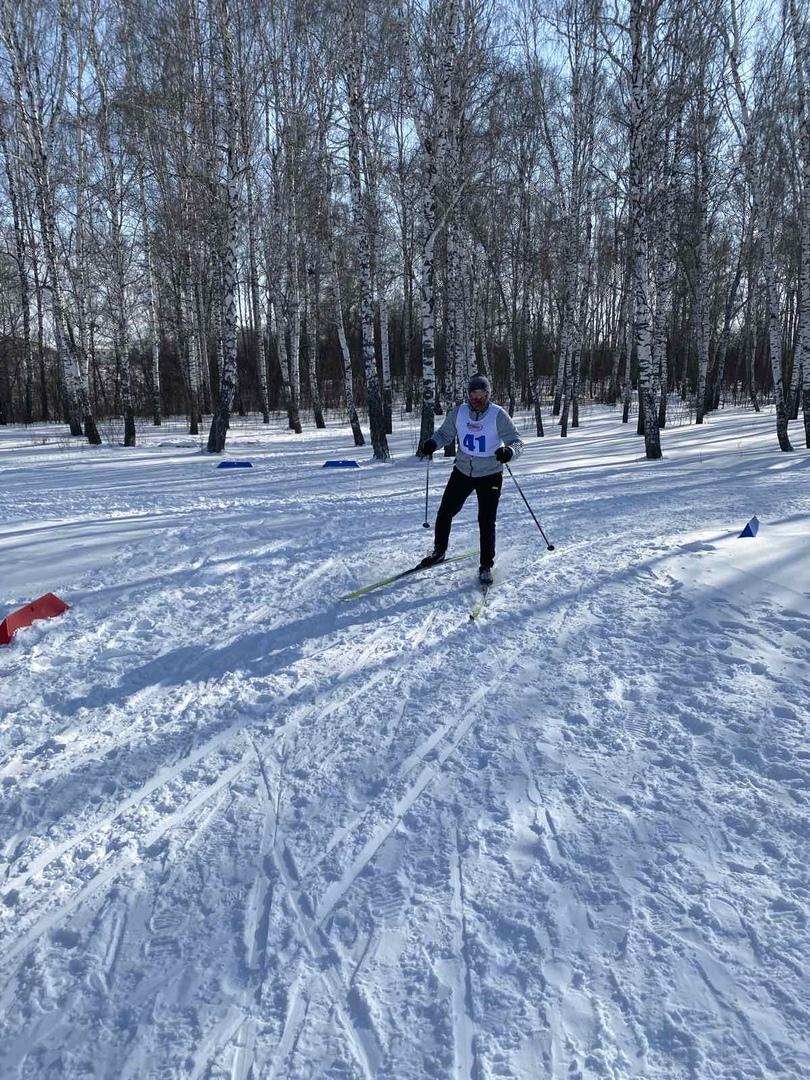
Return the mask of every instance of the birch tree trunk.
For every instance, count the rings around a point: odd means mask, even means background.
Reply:
[[[387,303],[384,289],[380,289],[378,300],[378,310],[380,327],[381,359],[383,386],[383,409],[385,430],[386,434],[392,434],[392,382],[390,358],[388,317]]]
[[[461,314],[460,289],[461,269],[458,246],[458,223],[456,210],[452,209],[448,220],[446,239],[446,275],[445,372],[446,399],[448,406],[464,399],[460,395],[461,370],[460,347],[460,328]]]
[[[293,414],[290,420],[290,428],[300,435],[302,431],[300,416],[301,388],[300,363],[301,319],[300,290],[299,292],[297,247],[294,230],[296,226],[293,218],[288,235],[290,245],[288,259],[288,290],[290,346],[289,355],[290,387]]]
[[[342,364],[344,404],[347,419],[351,428],[355,446],[360,447],[366,444],[358,417],[354,395],[352,363],[346,335],[337,254],[335,243],[332,201],[332,176],[329,152],[326,147],[325,119],[321,117],[319,128],[319,157],[322,171],[323,187],[322,195],[324,208],[326,244],[331,274],[331,287],[334,318],[339,344]]]
[[[406,148],[405,87],[400,79],[396,104],[396,110],[393,121],[396,144],[396,161],[397,195],[400,231],[400,248],[402,259],[402,299],[399,342],[404,369],[404,384],[405,412],[410,414],[413,410],[413,377],[411,359],[411,350],[413,330],[413,272],[412,219],[410,211],[410,193],[408,187],[408,171],[406,161]]]
[[[474,270],[474,259],[470,250],[465,252],[465,277],[463,305],[463,372],[462,395],[470,378],[476,371],[476,314],[478,305],[477,298],[477,283]]]
[[[568,228],[569,237],[566,247],[565,293],[564,297],[560,338],[559,380],[557,390],[559,396],[560,434],[563,438],[567,437],[571,394],[572,353],[574,348],[575,334],[576,305],[575,301],[579,271],[576,252],[578,241],[576,235],[577,225],[569,219]],[[558,399],[555,394],[555,406]]]
[[[193,299],[193,287],[186,281],[182,281],[179,286],[178,305],[176,316],[179,341],[179,350],[184,360],[187,374],[189,425],[189,434],[198,436],[201,419],[200,412],[200,376],[199,341],[197,332],[196,305]]]
[[[75,197],[76,213],[75,240],[75,269],[72,275],[74,285],[76,326],[78,337],[77,349],[80,365],[92,380],[93,400],[98,403],[103,392],[98,374],[95,352],[95,321],[92,315],[88,318],[91,292],[91,276],[88,253],[88,237],[93,234],[94,210],[93,202],[88,197],[88,184],[86,114],[84,102],[84,91],[86,82],[85,33],[80,25],[75,31],[75,61],[76,171]],[[118,410],[120,403],[119,369],[116,365],[114,407]]]
[[[750,226],[743,231],[749,235],[747,241],[744,235],[740,249],[735,273],[726,298],[723,324],[718,345],[717,358],[707,405],[707,409],[715,410],[719,408],[720,398],[724,382],[725,367],[732,330],[732,323],[735,313],[736,299],[743,272],[743,257],[744,249],[751,240]]]
[[[17,273],[19,281],[20,301],[23,324],[23,349],[22,353],[23,385],[23,418],[25,423],[31,423],[33,418],[33,363],[30,318],[30,293],[27,262],[27,249],[19,195],[19,171],[10,154],[10,148],[1,112],[0,115],[0,151],[3,155],[13,219]]]
[[[574,345],[572,351],[572,384],[571,388],[572,410],[572,428],[579,428],[579,401],[583,338],[592,282],[592,231],[590,197],[585,199],[585,248],[584,253],[585,271],[580,293],[578,318],[574,338]]]
[[[736,0],[730,0],[732,30],[731,39],[724,30],[724,42],[740,110],[742,126],[742,156],[752,201],[752,212],[763,246],[763,265],[768,303],[768,339],[776,412],[777,439],[782,452],[792,451],[788,433],[788,416],[784,385],[784,373],[782,353],[782,338],[777,277],[772,234],[763,202],[758,166],[754,156],[754,127],[740,70],[740,57],[741,41]]]
[[[148,308],[151,344],[151,400],[153,424],[158,427],[162,425],[160,376],[160,338],[157,309],[155,279],[150,232],[150,224],[146,197],[143,159],[138,162],[138,178],[142,223],[143,244],[148,300]]]
[[[269,423],[268,359],[266,349],[267,336],[263,330],[258,276],[257,243],[252,169],[248,168],[246,178],[249,254],[250,297],[259,389],[259,401],[264,425]]]
[[[288,404],[288,417],[290,429],[297,434],[301,434],[302,430],[296,402],[293,396],[290,378],[290,367],[287,343],[287,334],[288,326],[281,302],[274,292],[271,302],[274,318],[279,365],[282,381],[283,395]]]
[[[257,178],[254,160],[254,130],[251,91],[249,80],[254,71],[250,56],[246,55],[245,37],[241,24],[237,23],[236,54],[239,94],[239,111],[242,157],[245,163],[245,188],[248,237],[248,288],[254,352],[257,375],[260,408],[263,424],[270,424],[267,344],[268,336],[263,330],[258,271],[258,234],[256,198]]]
[[[672,159],[677,160],[680,150],[679,122],[674,138],[674,149],[671,144],[673,140],[667,134],[663,171],[660,222],[657,231],[657,253],[655,273],[656,289],[656,299],[654,320],[653,356],[654,368],[658,375],[660,387],[658,423],[660,429],[666,428],[669,385],[669,362],[668,353],[669,331],[672,314],[672,301],[675,266],[672,250],[672,232],[675,215],[675,184],[672,174]]]
[[[791,421],[797,419],[801,402],[801,387],[803,379],[802,366],[802,360],[799,349],[797,347],[794,352],[794,359],[791,369],[791,373],[787,398],[788,412],[788,416]],[[798,345],[798,333],[796,339]]]
[[[632,57],[632,72],[629,125],[630,139],[630,174],[629,179],[633,258],[632,268],[635,304],[635,344],[639,367],[639,407],[643,409],[646,459],[655,460],[662,456],[654,387],[651,341],[646,204],[648,158],[644,139],[648,137],[647,122],[646,62],[643,37],[643,21],[645,13],[643,0],[630,0],[630,26]]]
[[[802,405],[806,447],[810,449],[810,110],[808,106],[805,61],[807,43],[801,29],[797,0],[789,0],[789,12],[795,59],[799,130],[799,161],[801,170],[800,227],[799,338],[797,361],[802,371]]]
[[[452,85],[456,60],[459,13],[459,0],[448,0],[443,15],[440,42],[442,57],[438,67],[439,84],[434,95],[434,111],[427,121],[432,126],[430,131],[425,127],[419,132],[424,162],[424,177],[421,200],[422,212],[422,244],[420,278],[420,297],[422,356],[422,388],[420,444],[433,434],[436,409],[435,329],[435,244],[441,224],[438,219],[438,193],[443,187],[451,111]],[[412,91],[413,79],[410,73],[410,42],[405,43],[406,68],[405,81]],[[416,120],[418,111],[414,106],[412,111]]]
[[[55,339],[57,360],[62,377],[72,434],[81,435],[83,420],[85,436],[91,444],[99,445],[101,441],[90,406],[89,395],[76,352],[66,331],[66,314],[57,239],[56,209],[49,155],[50,148],[46,139],[39,93],[42,82],[36,55],[26,55],[18,35],[16,25],[16,12],[9,0],[0,0],[0,36],[9,56],[19,129],[28,149],[38,211],[43,252],[51,286],[53,333]]]
[[[516,404],[516,363],[514,339],[514,325],[510,320],[508,325],[506,338],[507,342],[507,357],[508,361],[507,378],[507,392],[508,396],[507,405],[507,410],[510,417],[514,416]]]
[[[703,148],[698,145],[697,206],[698,210],[697,221],[698,239],[697,266],[695,286],[695,337],[697,353],[698,371],[696,402],[696,423],[702,425],[706,406],[709,353],[710,319],[708,247],[708,186]]]
[[[127,312],[126,281],[126,246],[124,234],[124,178],[113,157],[110,124],[110,97],[107,82],[107,70],[102,59],[96,36],[96,23],[91,23],[88,34],[90,53],[95,71],[100,107],[98,117],[98,142],[103,158],[106,195],[111,234],[111,255],[113,267],[113,287],[115,315],[114,348],[120,380],[121,406],[124,418],[124,445],[128,447],[137,445],[132,396],[129,354],[130,340]]]
[[[40,406],[42,418],[46,422],[50,420],[50,404],[48,394],[48,386],[45,362],[44,331],[44,311],[43,288],[39,271],[38,244],[34,224],[34,210],[26,190],[25,195],[25,227],[28,246],[31,253],[32,269],[37,320],[37,360]]]
[[[237,96],[234,82],[229,0],[218,0],[218,31],[220,36],[222,72],[225,98],[225,124],[227,211],[226,223],[227,239],[221,278],[222,282],[222,361],[220,366],[219,393],[209,432],[207,450],[213,453],[221,453],[225,445],[237,385],[237,334],[236,295],[238,275],[238,232],[240,203],[238,158],[239,128]]]
[[[267,281],[269,305],[273,309],[276,332],[278,357],[284,403],[287,412],[289,428],[298,434],[302,433],[298,402],[291,379],[290,361],[287,346],[287,336],[290,329],[287,303],[282,291],[282,282],[285,276],[284,270],[286,249],[289,270],[289,243],[285,236],[284,220],[282,210],[282,181],[279,160],[281,149],[277,144],[273,152],[272,181],[273,185],[272,208],[270,228],[266,244],[267,252]],[[289,214],[286,222],[289,227]]]
[[[422,248],[420,282],[420,299],[422,378],[420,444],[433,435],[436,403],[435,338],[435,266],[436,212],[435,197],[428,188],[423,195],[423,228],[426,234]]]
[[[542,416],[540,386],[540,378],[535,368],[534,353],[534,334],[531,316],[529,311],[526,334],[526,348],[527,370],[531,386],[537,437],[544,437],[544,432]]]
[[[614,404],[619,400],[621,386],[619,376],[619,372],[626,339],[628,316],[628,307],[630,287],[628,277],[627,262],[625,257],[618,283],[620,294],[615,326],[613,330],[610,404]]]
[[[213,274],[213,283],[210,287],[214,297],[210,328],[206,324],[206,316],[203,298],[203,283],[199,278],[201,271],[198,265],[194,270],[194,279],[188,283],[186,291],[186,306],[184,311],[189,337],[189,352],[191,396],[195,428],[195,434],[199,434],[199,428],[206,413],[213,410],[213,396],[210,383],[209,348],[209,336],[213,336],[217,357],[217,370],[222,370],[222,335],[221,276],[218,272]]]
[[[597,64],[596,36],[597,32],[596,6],[573,3],[565,8],[565,35],[570,69],[570,85],[565,117],[570,128],[563,143],[552,134],[551,119],[542,79],[539,83],[539,120],[548,153],[563,224],[562,233],[563,262],[559,359],[555,381],[554,414],[560,416],[560,435],[567,438],[569,415],[573,402],[575,413],[575,426],[578,426],[578,396],[583,326],[585,283],[583,276],[583,244],[580,234],[584,226],[590,240],[590,197],[593,161]],[[569,155],[571,160],[564,179],[562,164]]]
[[[346,337],[336,253],[330,234],[330,257],[332,272],[332,287],[335,319],[343,367],[343,378],[345,409],[353,434],[355,446],[359,447],[364,445],[365,441],[359,421],[354,398],[351,356]]]
[[[349,7],[350,42],[347,75],[349,102],[349,178],[353,207],[353,220],[356,237],[356,256],[361,295],[361,316],[364,370],[371,439],[374,459],[383,462],[390,459],[377,371],[374,338],[374,313],[371,269],[370,230],[367,207],[361,183],[362,159],[365,153],[365,125],[361,67],[364,45],[364,18],[359,6],[362,0],[351,0]]]
[[[320,94],[316,95],[316,105],[318,125],[317,141],[318,189],[321,228],[320,235],[326,249],[329,282],[327,287],[331,293],[332,312],[340,349],[343,381],[343,394],[346,417],[351,428],[355,447],[365,444],[355,404],[351,357],[346,338],[337,256],[334,233],[331,153],[327,144],[327,132],[333,99],[335,80],[331,67],[327,65],[319,84]],[[314,331],[313,351],[317,350],[317,324]]]
[[[781,451],[792,451],[788,433],[788,414],[784,383],[783,345],[775,255],[773,250],[772,227],[771,222],[766,219],[764,223],[764,237],[765,273],[768,302],[768,336],[777,420],[777,437]]]
[[[299,280],[299,245],[297,200],[298,196],[295,174],[295,149],[292,136],[288,134],[285,158],[287,175],[286,180],[287,210],[286,237],[286,310],[289,334],[289,363],[291,403],[290,428],[298,434],[302,432],[300,417],[301,391],[300,345],[301,339],[301,306]]]
[[[326,425],[324,420],[317,371],[318,347],[318,322],[317,318],[318,304],[318,285],[314,262],[307,261],[305,273],[305,336],[304,341],[305,359],[316,428],[324,429]]]
[[[622,423],[629,423],[629,416],[632,399],[632,369],[631,367],[635,317],[634,319],[635,301],[635,295],[633,289],[632,254],[631,254],[629,267],[626,321],[623,327],[623,342],[624,362],[623,389],[622,397],[623,403]]]

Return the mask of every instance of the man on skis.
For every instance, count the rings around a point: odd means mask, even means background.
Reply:
[[[466,402],[450,409],[439,429],[421,445],[418,452],[420,456],[432,455],[436,450],[458,439],[458,449],[454,466],[444,492],[435,522],[433,551],[419,565],[428,567],[445,559],[453,519],[473,491],[477,494],[480,541],[480,557],[479,580],[485,588],[491,584],[495,553],[496,518],[503,477],[503,465],[519,455],[523,446],[514,424],[506,411],[490,400],[491,386],[485,375],[476,374],[469,379]]]

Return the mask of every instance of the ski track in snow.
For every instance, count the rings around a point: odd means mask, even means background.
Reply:
[[[269,1077],[433,1078],[797,1078],[810,1074],[807,920],[810,655],[810,504],[807,452],[779,456],[768,415],[727,412],[704,426],[664,432],[665,461],[651,465],[611,411],[594,410],[568,440],[528,438],[519,478],[558,550],[548,554],[507,478],[501,507],[496,581],[478,621],[467,618],[479,595],[469,563],[448,565],[346,604],[337,597],[420,556],[423,469],[407,458],[413,436],[406,421],[393,436],[396,463],[337,474],[319,469],[325,457],[352,456],[339,427],[302,437],[235,423],[227,451],[255,460],[250,474],[221,474],[192,441],[148,433],[136,450],[31,444],[30,428],[0,432],[0,479],[9,495],[0,524],[0,600],[8,611],[50,588],[73,605],[67,615],[22,631],[0,659],[0,1077],[258,1078]],[[454,550],[472,546],[475,512],[466,508],[454,528]],[[733,539],[754,511],[764,524],[756,542]],[[433,469],[432,509],[450,464]]]

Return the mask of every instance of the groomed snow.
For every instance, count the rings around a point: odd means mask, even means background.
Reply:
[[[72,605],[67,615],[23,629],[0,655],[0,1077],[5,1078],[527,1078],[806,1078],[810,1073],[808,706],[810,699],[810,451],[778,452],[772,415],[730,410],[663,434],[664,461],[648,463],[637,435],[610,409],[592,409],[568,439],[532,437],[529,415],[519,417],[527,449],[513,469],[557,550],[549,554],[509,478],[504,479],[495,585],[480,623],[467,618],[477,594],[474,560],[454,563],[347,603],[340,595],[411,564],[425,551],[423,466],[411,457],[416,430],[409,418],[395,424],[392,465],[375,465],[338,422],[299,437],[253,420],[234,422],[224,457],[252,460],[253,470],[221,470],[179,424],[140,431],[138,448],[90,447],[52,427],[0,428],[0,617],[49,590]],[[453,529],[454,552],[476,546],[475,512],[470,504]],[[432,471],[432,512],[452,463],[437,456]],[[361,469],[321,469],[326,458],[357,458]],[[757,539],[736,538],[753,513],[762,521]]]

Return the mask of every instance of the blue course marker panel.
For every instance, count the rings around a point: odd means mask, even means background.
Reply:
[[[758,519],[755,515],[746,525],[742,532],[740,533],[738,538],[752,537],[756,537],[760,524]]]
[[[322,467],[345,468],[359,468],[358,463],[354,460],[327,460]]]
[[[232,460],[227,460],[219,463],[217,467],[220,469],[231,468],[253,468],[252,462],[248,461]]]

